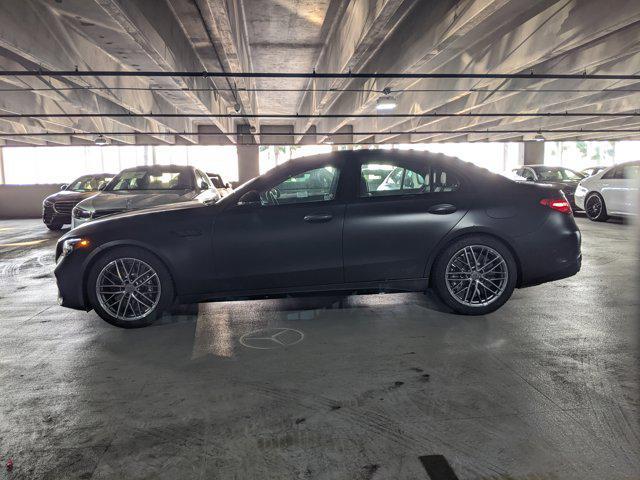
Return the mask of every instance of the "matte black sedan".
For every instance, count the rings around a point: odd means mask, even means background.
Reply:
[[[235,298],[259,298],[316,292],[356,293],[434,290],[453,311],[464,314],[486,314],[506,303],[514,289],[575,275],[581,266],[580,235],[567,200],[558,188],[512,181],[456,159],[434,154],[366,150],[329,154],[290,161],[249,182],[213,205],[190,202],[117,215],[86,224],[62,236],[57,246],[55,271],[62,306],[95,311],[107,322],[123,327],[147,326],[175,303],[190,303]]]

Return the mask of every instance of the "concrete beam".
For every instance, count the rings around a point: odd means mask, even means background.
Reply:
[[[146,56],[158,69],[165,71],[202,71],[207,70],[194,49],[192,42],[186,35],[169,4],[164,1],[152,0],[95,0],[128,35],[139,49],[142,56]],[[191,90],[183,92],[159,93],[177,109],[184,112],[205,113],[227,113],[231,107],[222,97],[212,91],[203,91],[204,89],[216,87],[210,79],[196,77],[190,78],[171,77],[154,79],[155,83],[163,87],[183,88]],[[232,129],[232,119],[211,119],[217,126],[228,131]]]
[[[320,72],[339,72],[358,71],[371,54],[416,3],[416,0],[354,0],[350,2],[341,2],[342,7],[340,12],[332,18],[325,19],[325,23],[335,22],[335,26],[326,27],[332,34],[322,49],[315,69]],[[335,100],[339,94],[325,91],[309,91],[304,94],[298,108],[298,112],[311,113],[319,112]],[[349,84],[349,80],[327,79],[314,79],[307,84],[310,89],[325,90],[344,88]],[[295,125],[295,131],[305,131],[313,124],[311,119],[299,119]]]
[[[263,125],[260,130],[260,142],[264,144],[294,145],[295,143],[293,133],[294,125]]]
[[[127,68],[112,55],[116,54],[114,45],[107,45],[107,35],[103,35],[105,45],[97,45],[88,39],[99,28],[113,38],[116,27],[108,22],[109,16],[103,17],[103,25],[80,21],[56,14],[52,8],[34,0],[26,0],[18,2],[0,2],[0,46],[12,53],[12,59],[0,59],[4,63],[11,63],[21,68],[32,69],[41,68],[54,70],[79,68],[87,70],[119,70]],[[151,86],[148,80],[120,77],[96,79],[90,82],[78,77],[70,79],[49,79],[41,77],[37,78],[22,79],[22,85],[30,87],[86,87],[93,85],[105,88],[104,90],[76,90],[57,94],[78,108],[87,108],[108,113],[112,111],[144,113],[154,111],[177,113],[177,108],[157,93],[143,90]],[[187,119],[143,120],[144,130],[162,134],[167,131],[189,131],[192,123]],[[120,56],[125,61],[128,51],[122,50]],[[132,87],[140,90],[117,90],[121,87]],[[81,32],[77,29],[92,29],[92,32]],[[118,47],[125,49],[130,47],[123,45]],[[48,92],[53,96],[57,92]]]
[[[614,0],[615,5],[604,15],[597,14],[602,4],[594,0],[584,0],[561,3],[551,2],[460,2],[468,8],[465,15],[458,15],[458,2],[420,5],[385,42],[371,60],[366,70],[398,71],[404,69],[415,70],[417,64],[422,71],[444,72],[459,71],[482,73],[488,71],[520,72],[534,67],[536,71],[580,72],[587,67],[593,73],[593,67],[628,53],[617,41],[611,39],[615,32],[620,33],[628,45],[634,35],[637,43],[637,27],[629,26],[640,19],[640,4],[629,0]],[[427,112],[435,110],[458,111],[507,95],[514,96],[513,103],[518,106],[518,98],[512,94],[463,93],[445,92],[425,94],[408,92],[398,95],[400,112]],[[347,91],[328,109],[326,113],[358,112],[372,108],[375,97]],[[460,89],[489,86],[500,87],[500,82],[481,82],[465,80],[429,81],[425,80],[401,85],[425,89]],[[317,123],[319,130],[331,131],[349,120],[324,119]],[[382,83],[358,81],[352,82],[351,87],[382,89]],[[358,120],[353,122],[357,130],[366,130],[367,120]],[[574,27],[570,32],[565,28],[569,21]],[[397,49],[398,45],[408,45],[407,49]],[[537,83],[528,85],[543,86],[544,82]],[[420,29],[416,24],[420,21],[424,22]],[[627,63],[625,71],[633,64]],[[500,5],[503,10],[494,10]],[[393,121],[386,125],[390,129]],[[508,82],[509,87],[516,82]]]

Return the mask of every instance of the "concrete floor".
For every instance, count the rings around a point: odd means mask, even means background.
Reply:
[[[462,317],[443,312],[428,295],[408,294],[350,297],[341,302],[334,298],[208,304],[165,318],[160,325],[131,332],[111,327],[93,314],[59,308],[52,274],[52,247],[57,237],[37,221],[1,221],[0,231],[0,457],[15,459],[14,472],[0,471],[0,478],[35,478],[380,479],[429,479],[418,457],[437,453],[446,457],[461,480],[482,479],[637,479],[640,469],[638,304],[634,228],[617,221],[596,225],[580,217],[584,238],[584,267],[578,277],[518,291],[502,310],[485,317]]]

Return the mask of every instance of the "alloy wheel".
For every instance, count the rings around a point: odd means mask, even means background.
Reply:
[[[496,301],[506,289],[509,277],[509,273],[506,261],[499,252],[485,245],[470,245],[463,248],[454,254],[449,261],[445,272],[447,289],[452,296],[463,305],[474,307],[484,307]]]
[[[160,279],[156,271],[148,264],[141,260],[133,258],[119,258],[108,263],[99,273],[96,283],[96,295],[102,308],[116,319],[123,321],[135,321],[145,317],[157,307],[161,297],[161,286]]]
[[[587,200],[586,207],[586,211],[589,218],[596,219],[601,215],[603,206],[601,198],[596,194],[590,196]]]

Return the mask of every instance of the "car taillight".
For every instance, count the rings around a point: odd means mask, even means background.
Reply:
[[[541,200],[540,199],[540,204],[548,207],[559,212],[566,214],[572,214],[572,209],[570,203],[566,199],[562,198],[546,198]]]

